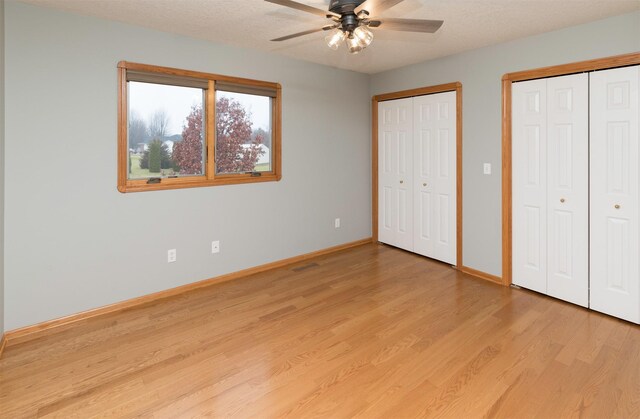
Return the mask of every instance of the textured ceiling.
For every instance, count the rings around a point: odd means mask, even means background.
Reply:
[[[324,42],[325,33],[317,33],[278,43],[270,42],[269,39],[326,25],[329,21],[314,15],[258,0],[22,0],[28,3],[120,21],[201,39],[271,52],[326,65],[371,74],[439,57],[625,13],[640,9],[640,0],[406,0],[383,13],[383,17],[392,17],[445,20],[444,26],[435,34],[426,34],[375,30],[375,37],[371,46],[358,55],[350,55],[343,46],[337,51],[330,50]],[[296,0],[326,10],[330,0]]]

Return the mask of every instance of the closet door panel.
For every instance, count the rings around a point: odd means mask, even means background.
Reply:
[[[433,181],[437,169],[435,165],[436,161],[435,154],[438,146],[434,124],[437,114],[436,104],[426,96],[421,98],[414,99],[414,127],[415,141],[414,166],[415,170],[414,189],[414,212],[415,216],[414,251],[419,254],[426,256],[432,255],[434,251],[435,216],[437,203],[435,197]]]
[[[591,123],[590,160],[591,183],[590,188],[590,253],[591,275],[590,307],[596,310],[640,324],[640,294],[639,201],[640,187],[638,166],[640,161],[638,145],[639,137],[639,66],[629,67],[595,72],[590,75],[590,119]]]
[[[512,87],[512,236],[512,282],[517,285],[543,293],[547,292],[547,133],[547,81],[543,79],[514,83]]]
[[[588,210],[589,206],[588,193],[589,185],[588,148],[588,74],[577,74],[547,79],[547,252],[547,291],[548,295],[583,306],[588,306],[589,249],[588,244],[588,231],[589,227]]]
[[[378,232],[380,241],[394,246],[413,251],[413,193],[412,189],[413,177],[413,110],[412,99],[408,98],[378,103],[378,158],[379,184],[378,188],[379,206]]]
[[[456,92],[445,92],[413,98],[414,110],[414,133],[415,137],[414,168],[414,211],[415,215],[414,252],[452,264],[456,264],[456,137]]]

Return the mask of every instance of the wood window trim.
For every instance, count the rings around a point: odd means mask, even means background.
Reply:
[[[456,197],[457,201],[456,216],[456,233],[457,237],[456,250],[456,268],[460,269],[464,268],[463,263],[462,240],[463,240],[462,229],[462,145],[462,83],[458,82],[444,84],[407,90],[377,95],[372,97],[372,241],[378,242],[378,122],[378,103],[383,101],[406,98],[453,91],[456,92],[456,167]]]
[[[640,52],[626,54],[578,62],[534,69],[505,74],[502,78],[502,272],[502,285],[509,286],[512,282],[512,114],[511,110],[512,88],[512,83],[522,81],[566,75],[621,67],[640,64]]]
[[[121,61],[117,64],[118,74],[118,107],[117,188],[121,193],[188,188],[264,182],[280,181],[282,177],[281,143],[282,117],[281,84],[276,83],[173,68]],[[163,178],[161,182],[149,184],[146,179],[128,179],[128,127],[127,86],[127,71],[131,71],[162,74],[172,76],[194,78],[208,81],[208,88],[206,93],[205,120],[206,128],[205,133],[205,145],[207,152],[204,176],[188,176],[176,178]],[[215,174],[215,82],[222,82],[260,88],[274,89],[276,93],[271,102],[272,110],[272,123],[271,160],[272,170],[268,172],[261,172],[261,176],[253,176],[249,174]]]

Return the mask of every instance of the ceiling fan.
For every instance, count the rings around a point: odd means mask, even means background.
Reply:
[[[442,20],[405,19],[395,18],[382,18],[377,15],[404,0],[331,0],[327,11],[290,0],[265,0],[265,1],[303,11],[331,19],[333,23],[322,27],[288,35],[270,40],[275,42],[283,41],[317,32],[333,30],[333,33],[325,38],[328,46],[336,51],[342,43],[346,42],[350,53],[355,54],[369,46],[373,39],[373,32],[368,28],[375,28],[398,31],[434,33],[444,24]]]

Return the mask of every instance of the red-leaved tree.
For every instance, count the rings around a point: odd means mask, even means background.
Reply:
[[[202,131],[203,115],[202,108],[198,106],[193,106],[191,112],[187,117],[185,126],[183,128],[182,137],[182,141],[176,142],[173,149],[172,159],[178,165],[180,174],[199,174],[203,173],[202,168]]]
[[[256,136],[252,141],[252,124],[249,115],[241,104],[235,100],[223,97],[218,99],[216,105],[216,172],[221,173],[232,173],[253,171],[259,158],[264,152],[260,146],[263,140],[261,135]]]

